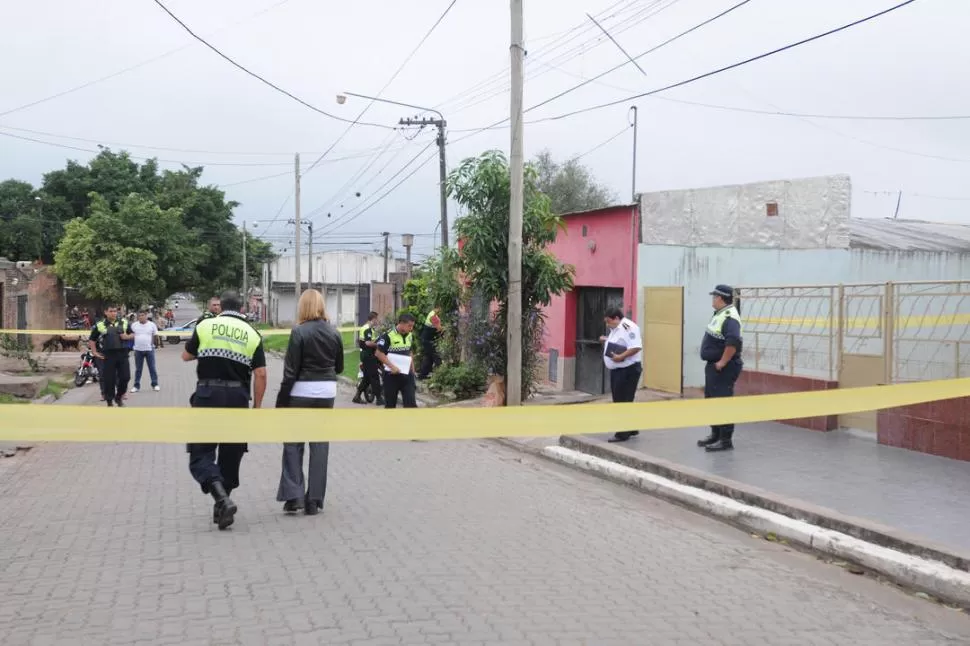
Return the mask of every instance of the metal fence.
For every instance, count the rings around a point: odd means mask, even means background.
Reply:
[[[936,281],[932,282],[897,282],[862,284],[744,287],[737,290],[744,327],[746,362],[752,370],[839,381],[844,355],[862,355],[882,358],[884,368],[883,383],[907,382],[970,376],[970,281]]]

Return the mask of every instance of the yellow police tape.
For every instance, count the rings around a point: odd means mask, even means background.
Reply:
[[[338,409],[232,409],[109,407],[5,405],[0,422],[0,441],[199,443],[236,442],[262,443],[330,441],[447,440],[501,437],[552,436],[638,430],[643,431],[847,414],[970,396],[970,378],[958,379],[882,386],[704,400],[677,400],[647,403],[564,406],[529,406],[509,408],[444,408],[383,410],[378,408]]]
[[[57,330],[17,329],[0,329],[0,334],[17,335],[57,336],[78,337],[87,337],[91,334],[89,329]],[[160,330],[158,336],[165,338],[173,336],[177,336],[181,338],[187,338],[192,336],[194,330],[167,330],[164,329]],[[258,330],[261,336],[268,336],[289,335],[292,329],[267,329],[265,330]],[[342,327],[336,329],[341,332],[348,332],[357,331],[359,327]]]

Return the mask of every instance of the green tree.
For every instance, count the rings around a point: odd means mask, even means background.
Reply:
[[[122,200],[116,209],[104,198],[95,193],[89,196],[90,215],[86,219],[76,218],[70,221],[55,253],[56,272],[66,283],[78,287],[89,298],[135,306],[150,302],[158,302],[172,293],[188,289],[198,282],[197,268],[208,249],[195,234],[184,227],[179,209],[163,209],[150,199],[135,193]]]
[[[589,170],[575,159],[571,159],[561,164],[554,161],[549,150],[542,150],[532,162],[537,172],[537,182],[538,188],[550,198],[552,212],[559,214],[590,210],[608,206],[616,200],[615,195],[610,189],[598,183]]]
[[[455,225],[458,238],[464,242],[457,265],[484,303],[498,302],[498,312],[481,326],[473,320],[471,331],[475,356],[494,374],[505,375],[507,352],[508,236],[510,198],[510,171],[506,158],[499,151],[489,151],[477,157],[464,160],[448,177],[447,188],[450,196],[466,209],[467,214],[457,220]],[[562,264],[546,248],[564,227],[561,219],[552,213],[549,196],[539,189],[539,170],[531,164],[525,168],[522,254],[523,340],[522,382],[524,391],[531,394],[538,383],[538,353],[541,347],[544,322],[541,307],[550,303],[552,297],[572,289],[573,268]]]

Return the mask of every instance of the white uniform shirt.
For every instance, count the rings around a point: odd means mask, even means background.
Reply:
[[[139,351],[150,351],[154,349],[153,341],[153,337],[158,334],[158,329],[154,322],[148,321],[143,324],[137,321],[130,323],[131,330],[134,335],[134,350]]]
[[[631,320],[624,317],[616,328],[611,330],[606,343],[604,343],[603,357],[605,365],[610,370],[634,365],[642,361],[642,351],[635,353],[619,363],[607,356],[607,348],[609,344],[614,344],[625,348],[642,348],[642,341],[639,327]]]

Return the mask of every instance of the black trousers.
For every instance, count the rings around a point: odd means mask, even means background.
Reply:
[[[244,443],[198,443],[187,445],[190,472],[195,480],[200,484],[202,492],[208,494],[212,482],[221,482],[226,489],[230,491],[239,487],[239,471],[243,456],[248,450],[248,445]],[[189,401],[192,407],[209,408],[249,408],[249,391],[238,387],[224,387],[198,386]]]
[[[642,370],[642,364],[638,362],[630,366],[610,370],[610,383],[613,403],[629,403],[634,401]],[[639,434],[639,431],[621,431],[614,434],[617,439],[626,439]]]
[[[129,360],[127,351],[108,351],[103,353],[105,357],[102,374],[102,391],[106,400],[120,400],[126,392],[131,377]]]
[[[329,451],[330,446],[329,442],[311,442],[307,443],[284,443],[281,474],[277,497],[277,501],[301,500],[305,498],[323,504],[326,494]],[[314,398],[290,397],[288,408],[303,408],[330,409],[334,407],[335,398]],[[309,458],[306,480],[303,471],[303,461],[306,444],[309,444]],[[325,423],[323,416],[320,421]]]
[[[441,359],[436,346],[436,339],[432,338],[422,339],[422,361],[418,376],[423,379],[428,377],[441,363]]]
[[[733,397],[735,384],[741,373],[742,367],[739,363],[731,361],[721,371],[717,370],[714,362],[708,362],[705,367],[705,385],[704,392],[705,398],[722,398]],[[735,428],[734,424],[712,425],[712,434],[718,437],[723,436],[730,438]]]
[[[379,373],[380,363],[375,356],[364,356],[361,361],[363,366],[364,379],[363,383],[365,390],[369,388],[376,399],[383,399],[383,393]]]
[[[406,375],[402,374],[392,374],[388,369],[384,376],[384,388],[385,408],[391,409],[397,406],[398,393],[400,392],[404,408],[417,408],[416,395],[416,390],[414,374],[410,373]]]

